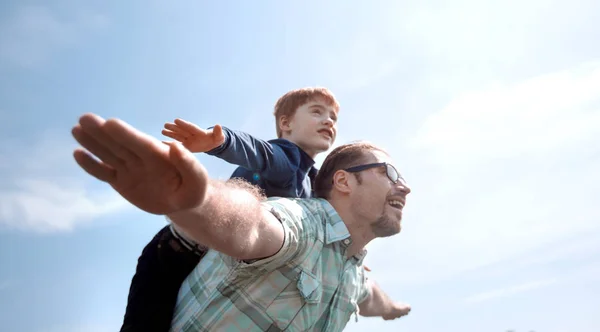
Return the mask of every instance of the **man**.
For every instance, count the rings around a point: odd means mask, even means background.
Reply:
[[[314,163],[315,156],[329,149],[336,138],[339,105],[332,92],[325,88],[307,87],[290,91],[279,98],[274,107],[274,113],[278,139],[265,141],[246,133],[219,126],[206,130],[179,118],[172,123],[166,123],[162,134],[178,141],[192,153],[207,153],[239,166],[232,174],[231,178],[241,178],[261,188],[267,197],[309,198],[312,194],[312,181],[317,172]],[[145,247],[140,256],[131,285],[121,332],[169,331],[179,289],[183,281],[203,257],[206,249],[176,230],[172,224],[162,228]]]
[[[80,144],[101,160],[96,160],[83,150],[75,150],[75,160],[86,172],[109,184],[126,199],[139,208],[150,213],[165,215],[188,235],[211,249],[182,285],[172,326],[172,331],[217,331],[221,330],[268,331],[341,331],[353,313],[393,319],[407,314],[410,308],[393,302],[374,284],[366,280],[362,263],[365,245],[375,238],[394,235],[400,231],[403,208],[410,190],[383,150],[367,143],[356,143],[338,147],[327,157],[315,182],[315,190],[322,199],[290,199],[280,198],[262,202],[257,190],[240,181],[223,182],[210,179],[204,167],[186,150],[176,144],[165,145],[118,120],[104,120],[92,114],[84,115],[73,129],[73,135]]]

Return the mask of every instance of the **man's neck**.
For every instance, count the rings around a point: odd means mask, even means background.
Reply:
[[[350,234],[353,243],[348,247],[347,256],[350,257],[361,252],[368,243],[375,238],[371,231],[368,224],[363,220],[358,220],[355,215],[351,213],[350,206],[346,206],[350,202],[342,202],[333,198],[328,200],[329,202],[336,211],[344,223]]]

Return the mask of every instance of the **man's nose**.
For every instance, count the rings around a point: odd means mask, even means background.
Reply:
[[[396,187],[401,191],[407,195],[411,192],[411,188],[409,187],[407,183],[402,180],[401,180],[396,183]]]
[[[333,127],[334,123],[334,121],[329,117],[328,117],[323,120],[323,124],[329,127]]]

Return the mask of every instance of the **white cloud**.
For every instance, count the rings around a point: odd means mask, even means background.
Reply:
[[[558,281],[555,279],[547,279],[545,280],[540,280],[521,284],[509,287],[501,288],[488,291],[484,292],[468,297],[465,301],[469,303],[478,303],[491,300],[498,298],[512,296],[521,293],[531,291],[537,289],[544,288],[556,283]]]
[[[566,275],[564,279],[565,283],[580,285],[588,282],[596,284],[600,281],[600,260],[596,260],[590,262],[570,271]]]
[[[423,125],[412,143],[414,147],[428,149],[438,164],[460,164],[514,157],[532,153],[537,154],[542,153],[587,139],[596,138],[600,124],[600,62],[593,62],[568,70],[538,77],[516,84],[499,85],[491,89],[467,93],[456,99],[441,111],[429,117]]]
[[[600,62],[583,64],[575,68],[485,90],[466,93],[427,118],[411,143],[408,160],[422,171],[412,174],[413,193],[409,199],[401,238],[374,242],[370,247],[375,254],[369,257],[374,269],[384,268],[387,273],[377,277],[391,282],[424,283],[442,280],[470,270],[484,267],[516,258],[553,243],[575,241],[583,235],[600,229],[600,212],[597,208],[597,198],[600,193],[600,160],[595,156],[599,151],[600,129]],[[385,252],[411,253],[404,256],[391,268]],[[555,252],[540,254],[538,260],[559,259]],[[570,246],[576,253],[585,250],[585,246]]]
[[[2,166],[5,175],[4,184],[0,189],[0,225],[4,228],[38,232],[55,232],[70,231],[93,221],[96,217],[121,210],[128,206],[123,199],[105,185],[97,186],[90,186],[92,179],[79,169],[72,156],[72,152],[75,144],[57,135],[46,133],[27,149],[18,149],[18,143],[7,144],[11,151],[11,161]]]
[[[493,1],[459,0],[451,3],[441,1],[421,2],[414,6],[402,22],[406,39],[402,42],[412,42],[425,48],[427,55],[433,56],[440,60],[444,66],[450,63],[461,63],[479,68],[500,69],[502,63],[514,63],[538,50],[540,46],[565,37],[576,40],[587,29],[596,27],[586,25],[594,22],[591,13],[597,10],[597,2],[590,0],[580,0],[567,3],[555,0],[533,0],[525,2],[511,0],[499,2]],[[567,52],[552,45],[556,52],[545,58],[556,60]],[[560,31],[564,34],[554,33]]]
[[[51,179],[24,179],[17,182],[17,189],[6,191],[0,191],[0,218],[6,227],[24,230],[31,230],[41,232],[64,231],[71,231],[75,227],[88,223],[98,216],[108,213],[118,211],[126,206],[125,201],[111,192],[104,192],[96,193],[76,185],[65,185],[61,183],[64,179],[55,178]]]
[[[103,15],[83,13],[69,19],[62,19],[49,8],[42,6],[20,6],[12,17],[0,25],[0,57],[8,63],[30,68],[41,64],[51,55],[58,50],[75,42],[81,38],[81,34],[91,30],[96,30],[106,27],[108,21]]]

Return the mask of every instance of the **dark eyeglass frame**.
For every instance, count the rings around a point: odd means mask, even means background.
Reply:
[[[378,163],[374,163],[359,165],[344,169],[344,171],[352,173],[356,173],[373,168],[385,166],[386,170],[386,174],[390,181],[395,184],[401,181],[404,185],[406,182],[404,178],[403,178],[394,166],[386,162],[382,162]]]

